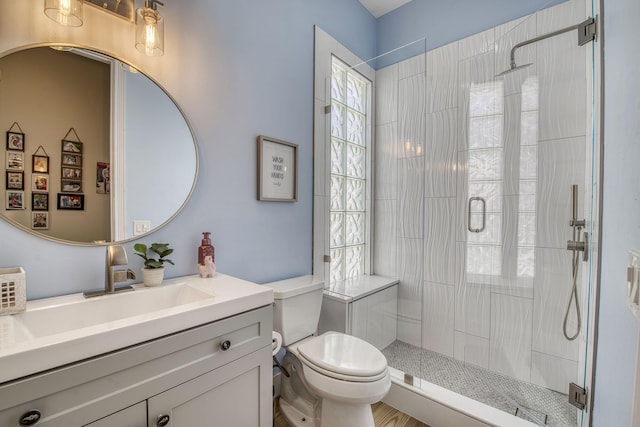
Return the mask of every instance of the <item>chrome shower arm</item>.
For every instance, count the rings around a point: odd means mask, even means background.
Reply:
[[[515,54],[516,50],[524,46],[562,34],[578,29],[578,44],[581,46],[595,39],[595,19],[590,17],[586,20],[578,24],[568,27],[543,35],[521,42],[512,47],[510,54],[510,68],[513,69],[516,67],[515,58]]]

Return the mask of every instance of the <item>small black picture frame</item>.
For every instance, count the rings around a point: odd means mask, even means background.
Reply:
[[[6,149],[16,151],[25,151],[25,134],[17,132],[10,131],[6,131]]]
[[[72,141],[62,139],[62,152],[65,153],[70,153],[77,154],[81,155],[83,151],[83,146],[82,142]]]
[[[49,156],[32,155],[32,173],[42,173],[49,174]]]
[[[32,193],[32,211],[49,211],[49,193]]]
[[[62,153],[62,162],[61,162],[63,166],[69,166],[82,167],[82,155],[76,154],[66,153]]]
[[[24,190],[24,171],[14,171],[6,170],[6,190]]]
[[[84,210],[84,194],[73,194],[57,193],[57,210]]]

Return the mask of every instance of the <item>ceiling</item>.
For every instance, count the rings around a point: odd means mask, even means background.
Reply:
[[[412,0],[359,0],[370,12],[375,18],[377,18],[407,3]]]

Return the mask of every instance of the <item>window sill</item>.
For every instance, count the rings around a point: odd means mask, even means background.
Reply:
[[[399,283],[398,279],[374,275],[364,275],[358,277],[349,279],[328,285],[324,290],[324,296],[338,301],[347,302],[355,301]]]

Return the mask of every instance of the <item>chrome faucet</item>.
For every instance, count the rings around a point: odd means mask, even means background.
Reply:
[[[86,298],[108,294],[112,294],[117,292],[130,291],[134,289],[129,285],[116,287],[115,283],[135,279],[135,274],[131,269],[121,270],[115,270],[115,266],[126,266],[128,262],[127,256],[124,247],[117,245],[111,245],[106,247],[105,272],[105,286],[103,290],[92,291],[83,293]]]

